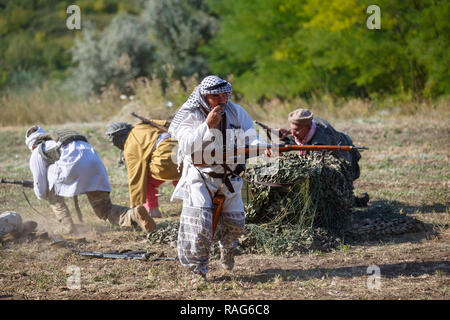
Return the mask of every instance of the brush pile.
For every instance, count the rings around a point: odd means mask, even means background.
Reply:
[[[246,242],[258,251],[274,254],[293,255],[313,249],[327,250],[336,246],[341,242],[334,235],[344,226],[350,212],[353,201],[353,183],[350,166],[347,162],[337,158],[330,153],[313,153],[307,156],[301,155],[297,152],[292,152],[278,157],[276,161],[270,164],[247,169],[245,178],[248,182],[248,190],[249,196],[246,208],[247,234]],[[285,186],[278,187],[261,185],[260,182],[281,184]]]

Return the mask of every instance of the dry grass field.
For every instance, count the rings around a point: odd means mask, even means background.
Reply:
[[[423,114],[419,116],[369,116],[349,119],[327,118],[337,129],[349,133],[355,144],[370,147],[361,156],[361,178],[355,182],[356,192],[368,192],[371,199],[369,206],[374,210],[387,206],[397,213],[411,216],[423,222],[428,227],[422,232],[368,241],[349,242],[329,252],[313,251],[293,257],[242,254],[237,256],[234,271],[228,272],[221,270],[217,259],[212,259],[209,280],[204,287],[192,287],[188,272],[176,261],[147,261],[86,258],[77,254],[75,250],[94,250],[98,251],[146,249],[155,256],[176,257],[176,249],[168,245],[150,245],[146,237],[137,231],[118,229],[95,217],[84,195],[79,198],[86,223],[78,224],[80,231],[73,239],[59,245],[50,237],[29,237],[20,241],[4,240],[0,246],[0,299],[150,299],[154,300],[203,299],[265,299],[279,300],[302,299],[395,299],[412,300],[423,299],[450,300],[450,191],[450,168],[449,163],[450,141],[450,121],[447,113]],[[111,182],[113,203],[127,205],[128,197],[126,169],[117,166],[119,152],[108,144],[103,134],[106,122],[66,124],[87,135],[89,140],[104,161]],[[15,179],[30,179],[31,174],[28,168],[29,152],[24,143],[24,134],[28,126],[0,127],[0,177]],[[43,233],[54,234],[57,230],[46,202],[37,200],[31,190],[25,190],[32,204],[42,215],[37,215],[25,200],[20,186],[0,185],[0,211],[12,210],[38,222],[38,235]],[[163,217],[156,221],[159,226],[178,219],[182,204],[169,202],[173,185],[165,183],[160,190],[160,203]],[[79,270],[80,280],[79,286],[73,287],[71,270]],[[73,204],[69,201],[69,205],[76,220]],[[54,125],[44,127],[48,129],[59,127]],[[379,270],[379,275],[372,270]]]

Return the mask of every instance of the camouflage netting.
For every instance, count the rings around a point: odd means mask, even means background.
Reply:
[[[407,233],[425,231],[425,226],[419,220],[396,213],[393,206],[389,204],[382,206],[376,205],[365,208],[352,208],[353,198],[353,184],[350,167],[347,163],[334,157],[329,153],[315,153],[307,157],[294,153],[284,154],[271,164],[255,166],[246,170],[245,179],[251,181],[290,184],[282,187],[264,186],[257,183],[248,183],[248,198],[245,187],[242,194],[247,198],[246,213],[246,232],[239,240],[239,248],[241,253],[256,254],[267,254],[291,256],[308,252],[312,250],[329,251],[344,244],[340,238],[351,239],[374,240]],[[175,221],[158,224],[158,230],[148,236],[150,243],[167,244],[175,248],[179,224]],[[211,258],[216,259],[220,256],[217,244],[212,249]]]
[[[248,232],[245,241],[258,251],[274,254],[293,255],[313,249],[327,250],[336,246],[341,242],[332,234],[337,234],[343,227],[351,209],[353,198],[353,183],[350,166],[346,162],[335,157],[329,153],[313,153],[308,156],[301,155],[297,152],[292,152],[281,156],[274,163],[251,168],[246,171],[246,179],[250,181],[279,183],[292,185],[281,187],[264,186],[257,183],[249,183],[249,198],[246,208]]]

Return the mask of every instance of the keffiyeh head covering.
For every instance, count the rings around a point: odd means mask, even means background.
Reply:
[[[190,97],[187,102],[190,102],[191,98],[195,98],[204,107],[205,107],[208,112],[211,111],[211,107],[209,105],[205,100],[206,95],[211,94],[227,93],[230,95],[232,91],[232,87],[230,83],[226,81],[215,75],[211,75],[203,79],[199,86],[197,86],[193,93]]]
[[[34,143],[39,136],[46,133],[47,132],[40,127],[38,126],[31,126],[27,131],[25,136],[26,140],[25,142],[29,149],[33,151],[33,147]]]
[[[215,75],[210,75],[203,79],[200,84],[193,91],[188,99],[178,111],[171,122],[169,129],[169,133],[173,136],[179,126],[188,116],[192,112],[198,109],[206,116],[211,110],[211,106],[206,102],[205,97],[209,94],[228,93],[227,103],[228,103],[232,90],[232,85],[228,82]],[[183,156],[181,148],[178,151],[178,165],[180,166]]]
[[[211,106],[207,103],[205,99],[207,94],[213,94],[226,93],[231,94],[232,90],[231,84],[217,76],[212,75],[203,79],[201,83],[196,87],[186,103],[190,107],[199,107],[200,104],[207,112],[211,111]]]
[[[200,84],[193,91],[187,101],[183,105],[172,120],[171,125],[169,131],[176,130],[178,126],[186,117],[187,113],[188,113],[196,108],[200,108],[203,113],[202,107],[206,112],[211,112],[211,106],[206,102],[205,97],[209,94],[228,93],[228,99],[231,94],[232,90],[232,85],[228,82],[215,75],[210,75],[202,80]]]

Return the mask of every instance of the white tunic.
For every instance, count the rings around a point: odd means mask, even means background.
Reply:
[[[74,141],[60,148],[61,155],[59,160],[52,164],[48,164],[42,157],[39,152],[38,148],[33,149],[30,159],[30,166],[33,176],[35,194],[40,199],[46,198],[49,191],[53,189],[57,195],[65,197],[70,197],[92,191],[105,191],[110,192],[110,186],[107,175],[106,169],[97,153],[91,145],[83,141]],[[44,142],[44,151],[57,145],[54,141],[50,140]]]
[[[199,174],[209,172],[224,173],[223,167],[219,165],[215,165],[204,167],[198,167],[194,166],[191,156],[193,152],[203,150],[209,145],[214,145],[214,135],[218,131],[210,130],[205,121],[206,117],[198,108],[190,112],[186,118],[179,125],[175,130],[168,129],[172,136],[178,141],[178,145],[183,163],[183,169],[182,176],[173,193],[171,200],[178,199],[182,199],[184,206],[210,208],[212,204],[210,193],[213,194],[219,189],[225,196],[226,201],[224,203],[223,212],[244,212],[244,207],[240,193],[242,186],[242,179],[236,177],[230,178],[232,184],[235,192],[231,193],[220,178],[213,178],[206,174]],[[248,113],[240,106],[229,101],[225,109],[227,124],[227,133],[232,132],[237,138],[237,147],[244,147],[244,143],[250,145],[265,144],[265,142],[260,140],[254,129],[252,120]],[[238,164],[230,164],[229,169],[234,170]],[[231,145],[227,141],[227,148]],[[244,137],[247,137],[245,142]],[[206,181],[207,189],[205,186]]]

